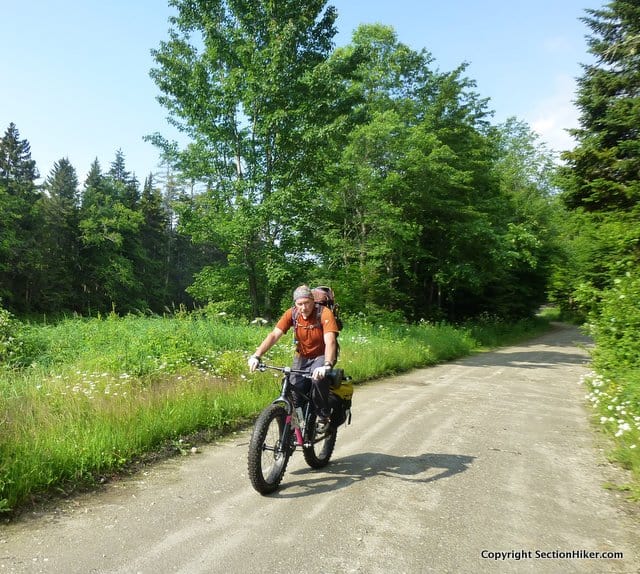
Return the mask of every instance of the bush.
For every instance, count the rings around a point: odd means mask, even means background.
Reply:
[[[11,353],[15,338],[15,321],[11,313],[0,306],[0,362],[5,362]]]
[[[38,345],[37,338],[33,338],[28,327],[19,321],[8,311],[0,306],[0,365],[15,366],[26,366],[30,365],[37,350]]]
[[[591,391],[589,398],[599,413],[601,426],[613,436],[615,446],[611,455],[612,459],[618,462],[631,471],[633,476],[632,497],[640,500],[640,306],[640,276],[635,272],[629,272],[613,281],[613,286],[601,292],[598,307],[590,313],[588,327],[596,345],[593,354],[593,365],[596,372],[588,381]]]
[[[598,312],[591,315],[590,329],[596,343],[594,358],[596,369],[603,369],[615,371],[640,368],[640,304],[640,275],[628,272],[625,276],[615,279],[613,287],[603,292]]]

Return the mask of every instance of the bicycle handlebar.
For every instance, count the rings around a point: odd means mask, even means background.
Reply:
[[[294,369],[288,366],[281,367],[270,365],[263,363],[259,363],[257,370],[264,372],[268,369],[276,370],[286,374],[295,373],[304,375],[311,376],[311,371]]]

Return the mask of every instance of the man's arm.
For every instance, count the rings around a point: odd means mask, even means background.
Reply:
[[[325,332],[323,336],[325,345],[325,363],[331,363],[331,367],[335,366],[337,359],[337,341],[335,332]]]
[[[262,343],[258,347],[254,355],[258,358],[262,357],[270,349],[271,349],[282,336],[285,333],[277,327],[275,327],[265,338]]]

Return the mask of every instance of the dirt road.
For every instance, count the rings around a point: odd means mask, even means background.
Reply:
[[[529,343],[388,379],[356,388],[353,425],[341,428],[333,461],[323,472],[307,468],[299,452],[292,458],[280,492],[264,498],[253,491],[246,476],[248,430],[218,444],[201,447],[201,453],[166,461],[130,479],[108,485],[103,491],[59,503],[58,508],[0,527],[0,573],[33,573],[186,574],[275,572],[393,574],[508,572],[640,573],[640,523],[629,504],[602,485],[608,481],[625,481],[622,472],[607,463],[584,407],[585,388],[578,382],[587,369],[587,357],[576,329],[563,327]],[[622,557],[602,560],[597,554],[621,553]]]

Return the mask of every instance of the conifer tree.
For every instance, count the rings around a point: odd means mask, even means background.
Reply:
[[[145,181],[139,204],[143,218],[143,222],[140,230],[140,238],[142,250],[142,256],[138,263],[137,271],[144,289],[145,296],[150,309],[156,312],[162,312],[164,306],[170,304],[170,287],[168,283],[169,247],[171,240],[171,231],[169,221],[169,215],[165,209],[162,196],[158,188],[154,186],[153,176],[149,175]]]
[[[640,199],[640,99],[640,2],[636,0],[613,0],[604,9],[586,9],[587,16],[582,19],[593,31],[588,40],[589,51],[594,57],[596,62],[584,66],[584,74],[578,80],[577,105],[580,111],[580,128],[571,131],[577,141],[577,147],[571,152],[565,153],[564,158],[568,163],[569,179],[563,198],[568,207],[589,212],[605,212],[610,211],[629,212],[637,210]]]
[[[115,158],[111,165],[108,176],[113,186],[113,190],[114,198],[130,209],[137,209],[140,196],[139,183],[135,175],[130,172],[126,169],[125,158],[124,154],[121,150],[117,150]]]
[[[132,209],[123,203],[122,186],[110,176],[102,173],[97,159],[92,165],[85,184],[80,213],[81,267],[81,291],[83,295],[83,305],[85,313],[107,312],[115,308],[119,312],[145,309],[146,304],[140,279],[136,274],[136,262],[141,255],[138,234],[143,218],[138,210]]]
[[[572,131],[577,143],[575,149],[564,154],[566,167],[563,171],[563,201],[573,213],[567,241],[571,256],[567,273],[556,279],[556,291],[574,299],[590,300],[628,272],[636,273],[640,259],[640,134],[638,128],[640,124],[640,2],[636,0],[613,0],[600,10],[588,9],[583,20],[592,31],[588,39],[589,52],[594,58],[593,63],[583,66],[584,72],[578,81],[577,104],[580,111],[580,127]]]
[[[35,207],[40,197],[40,192],[35,182],[39,176],[35,162],[31,157],[30,143],[26,140],[21,139],[17,127],[11,122],[0,142],[0,215],[2,219],[3,232],[0,241],[0,295],[7,307],[16,312],[32,311],[37,303],[36,278],[41,262],[41,256],[36,236],[40,223]]]
[[[55,163],[43,186],[46,193],[42,198],[40,204],[43,222],[40,245],[44,256],[41,281],[42,289],[42,305],[47,311],[82,310],[77,302],[78,277],[80,268],[79,217],[79,185],[76,171],[67,158],[63,158]]]

